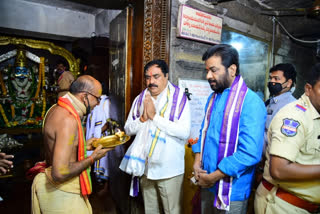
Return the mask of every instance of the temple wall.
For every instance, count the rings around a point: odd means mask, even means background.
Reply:
[[[15,0],[2,0],[0,6],[0,27],[7,29],[12,29],[25,31],[29,31],[31,35],[32,33],[43,33],[61,36],[76,37],[76,38],[89,37],[95,30],[95,15],[93,14],[76,11],[62,8],[59,8],[47,5]],[[38,35],[34,34],[34,37]]]
[[[223,20],[223,30],[227,29],[265,43],[269,46],[269,54],[265,55],[265,59],[269,62],[262,72],[266,73],[272,65],[271,55],[272,33],[272,17],[259,15],[259,11],[245,7],[236,1],[232,1],[214,6],[209,2],[201,0],[172,0],[171,13],[170,70],[170,78],[173,83],[178,84],[179,78],[188,79],[205,79],[204,64],[201,58],[206,49],[212,45],[192,40],[177,38],[177,23],[179,4],[185,4],[193,8],[221,17]],[[303,77],[310,69],[312,65],[316,62],[315,53],[315,49],[300,43],[293,42],[283,31],[277,29],[274,52],[274,58],[275,64],[283,62],[293,63],[296,68],[298,73],[296,90],[294,94],[298,98],[304,91],[304,81]],[[252,83],[253,87],[261,88],[264,88],[265,98],[269,95],[266,89],[266,84],[267,78],[263,77],[256,78],[255,72],[257,67],[259,67],[259,61],[261,56],[258,53],[256,59],[253,57],[244,62],[246,68],[250,68],[242,71],[246,73],[248,81]],[[257,83],[261,85],[258,87],[256,85]]]

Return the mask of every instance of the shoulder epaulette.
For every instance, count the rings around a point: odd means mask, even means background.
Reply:
[[[303,106],[298,104],[296,104],[295,107],[300,110],[304,112],[308,109]]]

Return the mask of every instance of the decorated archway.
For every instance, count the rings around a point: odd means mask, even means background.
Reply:
[[[0,114],[0,126],[6,133],[10,133],[13,129],[15,133],[19,128],[21,132],[24,129],[39,131],[46,111],[53,103],[47,98],[47,90],[51,87],[48,80],[49,68],[46,66],[45,57],[34,54],[31,50],[42,49],[50,52],[50,54],[57,55],[63,58],[68,62],[70,70],[76,77],[79,73],[79,68],[80,60],[78,60],[67,50],[50,42],[37,40],[0,36],[0,46],[9,46],[14,48],[6,53],[0,55]]]

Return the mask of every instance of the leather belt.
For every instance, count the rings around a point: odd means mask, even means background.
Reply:
[[[311,213],[319,213],[320,211],[320,204],[315,204],[300,198],[290,193],[279,187],[278,188],[276,194],[276,196],[287,202],[292,205],[293,205],[302,209],[304,209]],[[265,188],[269,191],[275,186],[264,179],[262,179],[262,183]]]

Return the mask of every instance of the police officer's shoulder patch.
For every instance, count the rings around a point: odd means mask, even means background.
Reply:
[[[304,112],[308,109],[303,106],[298,104],[295,105],[296,109],[302,110],[300,111]]]
[[[296,135],[297,134],[297,130],[300,125],[301,124],[297,121],[293,119],[286,118],[284,119],[283,120],[283,125],[281,127],[281,133],[285,135],[285,136],[292,137]]]

